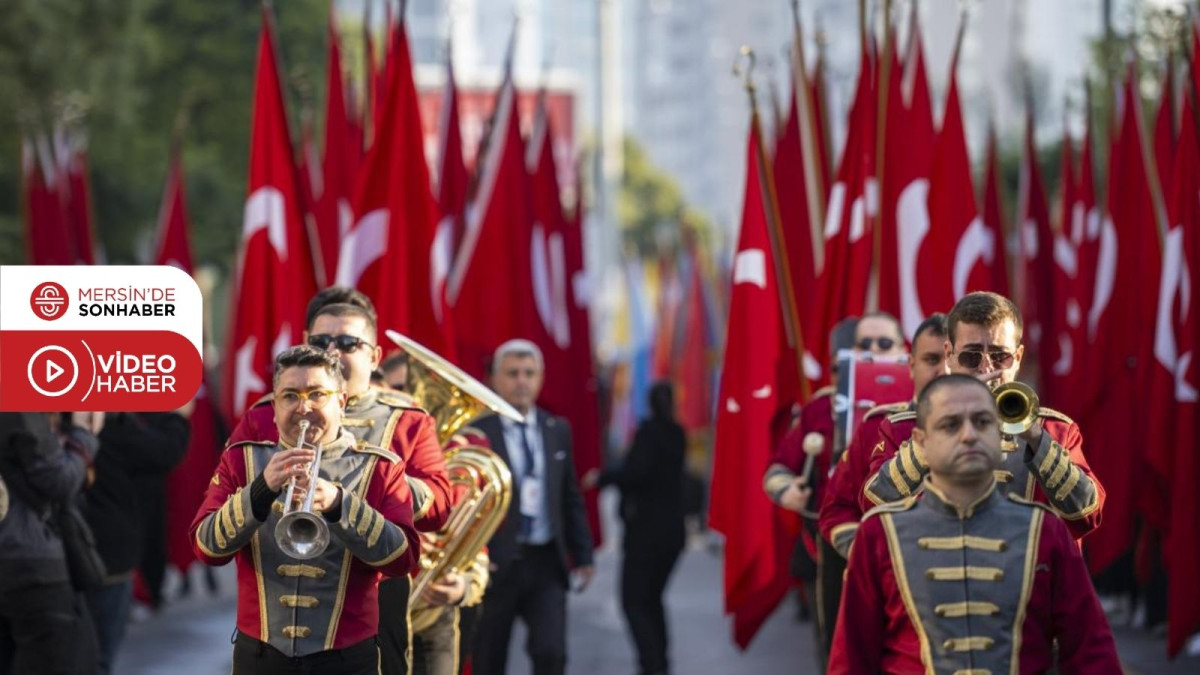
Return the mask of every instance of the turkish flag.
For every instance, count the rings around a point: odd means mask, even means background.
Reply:
[[[860,55],[860,66],[855,95],[850,111],[847,134],[839,168],[833,185],[830,190],[824,229],[825,245],[820,294],[824,307],[822,313],[827,330],[846,316],[862,315],[866,308],[873,250],[872,223],[879,210],[878,188],[874,176],[876,93],[872,61],[865,48]]]
[[[282,93],[270,14],[264,7],[257,61],[248,179],[248,197],[245,205],[241,247],[231,294],[231,312],[223,372],[224,406],[230,420],[235,422],[252,403],[270,390],[274,355],[299,341],[304,325],[306,304],[317,289],[311,250],[305,227],[300,188]]]
[[[1147,328],[1155,325],[1160,275],[1159,224],[1151,175],[1153,169],[1146,164],[1136,69],[1132,64],[1122,91],[1121,118],[1110,154],[1108,204],[1111,221],[1104,222],[1098,259],[1095,294],[1089,318],[1093,335],[1090,389],[1098,396],[1085,428],[1089,444],[1088,459],[1113,504],[1126,507],[1106,509],[1102,524],[1085,542],[1092,571],[1102,571],[1130,547],[1133,527],[1135,488],[1144,477],[1144,433],[1129,411],[1136,410],[1149,385],[1153,335]]]
[[[531,325],[526,319],[534,311],[527,275],[518,272],[530,269],[529,188],[517,115],[514,86],[510,75],[502,85],[491,121],[486,143],[486,156],[481,159],[476,190],[468,210],[463,240],[457,253],[448,283],[447,292],[456,326],[469,326],[470,330],[459,330],[456,335],[460,367],[482,380],[494,349],[506,340],[521,336],[522,327]]]
[[[74,237],[69,227],[66,212],[52,181],[56,176],[48,146],[43,138],[35,142],[23,137],[22,142],[22,190],[24,197],[23,212],[26,232],[27,260],[32,265],[67,265],[76,263]]]
[[[575,194],[576,198],[574,213],[564,222],[563,239],[568,283],[567,300],[570,342],[567,348],[568,360],[572,366],[575,380],[576,394],[571,400],[571,406],[566,415],[572,420],[575,462],[578,471],[583,471],[582,467],[601,467],[603,463],[603,425],[599,396],[599,385],[595,372],[595,361],[589,312],[591,296],[585,265],[583,227],[584,215],[582,180],[583,173],[577,164],[574,174],[576,178]],[[604,539],[597,501],[599,493],[594,490],[584,494],[595,547],[599,547]]]
[[[1175,53],[1173,48],[1168,50],[1167,61],[1160,90],[1161,94],[1154,129],[1154,142],[1155,164],[1158,181],[1165,191],[1172,183],[1172,172],[1174,152],[1177,146],[1176,141],[1176,116],[1177,108],[1175,78]]]
[[[1075,171],[1073,145],[1069,135],[1063,135],[1060,177],[1060,199],[1058,211],[1058,226],[1053,232],[1052,272],[1053,284],[1053,333],[1045,342],[1053,350],[1043,359],[1041,372],[1043,387],[1055,404],[1072,416],[1078,414],[1079,408],[1073,395],[1082,389],[1083,358],[1086,348],[1082,305],[1078,296],[1081,290],[1077,278],[1080,274],[1079,248],[1071,236],[1075,214],[1081,214],[1082,181]]]
[[[356,139],[343,82],[341,54],[333,9],[331,5],[327,35],[328,43],[325,121],[325,132],[321,170],[321,190],[315,206],[315,218],[326,279],[333,280],[337,278],[337,266],[341,244],[354,223],[352,204],[354,185],[362,159],[361,140]]]
[[[567,352],[572,339],[568,303],[569,284],[564,234],[566,223],[561,202],[549,120],[546,113],[544,96],[539,96],[527,152],[527,167],[530,174],[533,218],[529,241],[530,258],[529,283],[537,319],[522,331],[525,337],[534,340],[542,350],[546,362],[547,378],[539,400],[556,413],[563,414],[577,390]]]
[[[59,190],[59,198],[63,205],[64,212],[75,250],[75,261],[80,264],[92,265],[97,262],[97,249],[88,167],[88,156],[85,141],[81,135],[60,127],[55,134],[55,151]]]
[[[983,221],[992,239],[993,258],[990,267],[990,289],[1008,298],[1010,290],[1007,249],[1005,230],[1006,221],[1004,215],[994,129],[990,124],[988,130]]]
[[[1054,359],[1054,318],[1053,238],[1046,194],[1038,163],[1031,101],[1027,101],[1025,151],[1021,166],[1018,206],[1019,273],[1016,278],[1016,296],[1024,317],[1023,343],[1027,345],[1025,359],[1028,364],[1037,364],[1041,370],[1049,368]],[[1047,395],[1047,401],[1056,400]]]
[[[803,56],[803,41],[797,26],[791,67],[793,84],[786,118],[777,140],[773,161],[774,179],[779,188],[779,210],[792,285],[793,289],[816,289],[824,252],[822,235],[828,179],[823,157],[823,141],[817,96],[807,78]],[[795,293],[804,350],[804,374],[813,383],[828,381],[829,374],[823,367],[827,353],[827,327],[822,314],[822,304],[817,293],[799,292]]]
[[[1191,635],[1200,629],[1200,586],[1194,573],[1200,566],[1200,546],[1195,535],[1200,529],[1200,500],[1193,481],[1200,469],[1200,454],[1197,450],[1197,389],[1200,379],[1195,357],[1200,346],[1200,309],[1195,261],[1200,260],[1200,162],[1192,97],[1185,97],[1181,129],[1175,149],[1170,220],[1172,227],[1164,247],[1164,269],[1177,267],[1179,287],[1174,337],[1173,406],[1174,437],[1171,445],[1151,449],[1150,463],[1169,481],[1169,507],[1163,559],[1168,573],[1168,655],[1175,657]],[[1165,338],[1161,350],[1156,339],[1156,355],[1172,356]],[[1200,40],[1193,23],[1193,49],[1200,48]],[[1178,246],[1180,230],[1182,235],[1182,247]]]
[[[220,423],[207,383],[203,383],[197,393],[190,421],[192,429],[186,454],[183,459],[167,477],[167,559],[183,573],[195,558],[188,536],[188,527],[202,501],[222,449]],[[188,233],[188,222],[181,153],[177,144],[172,150],[158,221],[154,264],[175,266],[190,275],[194,272]]]
[[[928,313],[942,309],[937,294],[949,292],[944,287],[948,279],[931,279],[929,272],[948,268],[952,257],[944,257],[932,240],[929,199],[931,187],[931,178],[940,137],[935,136],[920,30],[914,10],[912,32],[907,56],[902,68],[893,67],[889,75],[884,168],[884,191],[881,221],[879,265],[879,308],[899,317],[905,335],[911,335]],[[926,287],[932,284],[938,287],[935,294]],[[922,258],[936,261],[921,263]]]
[[[439,224],[439,242],[444,242],[444,268],[440,276],[440,283],[444,286],[455,254],[462,240],[465,227],[465,216],[470,185],[470,176],[463,158],[463,146],[458,105],[458,94],[451,60],[448,56],[446,66],[446,82],[440,109],[437,195],[439,208],[442,218]]]
[[[395,41],[389,51],[391,82],[387,83],[385,111],[363,169],[355,203],[356,223],[343,245],[339,268],[339,284],[354,286],[374,299],[381,329],[394,329],[409,336],[438,353],[453,359],[453,345],[442,328],[446,317],[443,288],[432,279],[438,266],[437,235],[438,214],[425,157],[421,122],[406,31],[402,24],[392,33]]]
[[[996,237],[978,213],[964,128],[956,74],[957,50],[951,62],[951,70],[943,120],[934,149],[934,164],[929,196],[930,232],[916,267],[920,297],[925,314],[936,311],[947,312],[957,300],[972,291],[991,290],[992,266],[996,253]],[[905,324],[911,335],[916,327]]]
[[[776,520],[775,507],[760,489],[772,444],[770,427],[778,402],[777,365],[787,348],[782,339],[784,316],[770,231],[776,215],[771,174],[767,172],[757,111],[753,112],[747,151],[746,187],[741,229],[734,264],[725,354],[719,395],[709,518],[712,528],[726,536],[724,551],[724,587],[725,613],[734,614],[734,640],[743,650],[790,586],[787,570],[789,540]]]

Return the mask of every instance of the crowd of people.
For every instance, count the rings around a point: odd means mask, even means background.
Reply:
[[[411,393],[409,354],[384,355],[372,302],[358,291],[333,286],[311,299],[303,341],[276,356],[271,392],[246,412],[232,432],[188,533],[195,555],[205,565],[237,564],[237,602],[233,673],[430,673],[505,673],[514,623],[527,625],[526,650],[535,673],[565,672],[568,595],[586,589],[593,576],[593,543],[582,491],[607,486],[619,488],[624,537],[619,597],[642,673],[669,673],[669,634],[662,596],[684,546],[685,432],[675,420],[672,385],[660,382],[650,390],[650,415],[640,426],[622,463],[577,479],[568,422],[536,405],[546,374],[541,350],[528,340],[512,339],[495,349],[489,385],[516,414],[486,413],[444,438],[444,429]],[[945,314],[928,317],[911,337],[912,399],[875,407],[848,439],[837,429],[834,389],[817,391],[780,442],[762,482],[768,498],[805,519],[792,569],[817,607],[815,628],[822,669],[838,673],[929,671],[1120,672],[1114,640],[1081,557],[1079,541],[1099,524],[1106,492],[1089,468],[1079,427],[1064,414],[1033,402],[1018,429],[998,407],[996,391],[1017,380],[1024,352],[1021,315],[1010,300],[994,293],[970,293]],[[188,448],[190,406],[160,414],[1,414],[0,419],[0,673],[110,673],[129,616],[135,570],[151,589],[161,589],[161,571],[146,556],[163,545],[162,481]],[[512,485],[506,513],[472,564],[434,579],[411,597],[424,548],[435,547],[465,496],[447,470],[447,451],[458,445],[485,447],[503,462]],[[838,325],[831,344],[873,358],[895,358],[909,345],[894,318],[877,312]],[[437,608],[437,618],[413,627],[417,609]],[[307,508],[304,527],[279,523]]]

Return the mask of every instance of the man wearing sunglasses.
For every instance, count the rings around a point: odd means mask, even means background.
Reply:
[[[906,347],[901,326],[895,317],[885,312],[878,311],[866,314],[859,320],[855,332],[854,348],[862,352],[868,352],[877,356],[885,356],[904,355]]]
[[[860,426],[834,470],[820,507],[819,527],[822,536],[843,558],[847,558],[863,513],[859,498],[863,484],[869,475],[872,452],[880,441],[880,427],[891,415],[914,410],[915,403],[910,401],[877,406],[866,413]],[[919,325],[914,334],[912,352],[909,357],[910,371],[914,386],[914,392],[918,393],[934,379],[947,373],[946,359],[943,346],[947,335],[945,314],[935,313]]]
[[[1077,540],[1098,527],[1106,493],[1087,464],[1080,429],[1067,415],[1042,406],[1032,427],[1017,437],[1017,450],[1006,453],[996,474],[999,490],[1050,506],[1066,523]],[[973,376],[993,387],[1016,380],[1024,352],[1021,316],[1011,300],[994,293],[976,291],[961,298],[948,315],[948,338],[944,347],[951,372]],[[907,498],[919,490],[928,468],[920,445],[910,441],[916,417],[912,411],[890,416],[880,428],[881,443],[872,454],[871,470],[859,501],[865,510],[877,505]]]
[[[238,577],[237,627],[233,657],[233,673],[293,672],[366,675],[380,672],[377,589],[381,574],[405,577],[418,565],[419,545],[413,521],[413,501],[400,456],[388,450],[359,442],[343,425],[342,409],[346,401],[341,364],[333,354],[305,345],[289,348],[276,357],[271,410],[276,427],[276,441],[238,443],[225,450],[189,532],[195,555],[207,565],[223,565],[236,558]],[[313,560],[295,560],[276,543],[275,530],[285,509],[289,483],[296,479],[295,501],[313,491],[312,510],[323,517],[331,536],[327,549]],[[315,458],[314,443],[322,446],[318,477],[310,482],[309,467]]]
[[[318,293],[309,304],[307,329],[303,338],[308,345],[337,355],[345,378],[346,403],[344,425],[360,442],[389,449],[404,461],[406,479],[413,495],[414,521],[419,532],[435,532],[444,524],[453,503],[443,452],[437,439],[433,418],[418,407],[403,393],[385,391],[370,386],[371,373],[379,366],[382,350],[377,343],[377,322],[373,305],[369,298],[355,290],[342,287],[331,287]],[[410,580],[406,576],[386,579],[381,583],[379,595],[380,611],[379,639],[384,672],[408,672],[411,655],[407,615]],[[263,439],[272,440],[269,401],[264,399],[244,415],[230,441]],[[455,594],[460,599],[467,589],[467,580],[460,575],[455,579]]]

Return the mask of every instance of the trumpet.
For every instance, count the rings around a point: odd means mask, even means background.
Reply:
[[[1018,435],[1028,430],[1034,423],[1039,413],[1040,403],[1038,396],[1032,388],[1022,383],[1016,381],[1000,385],[992,391],[999,412],[1001,433],[1012,435]]]
[[[323,447],[320,443],[314,445],[315,455],[310,467],[307,493],[300,507],[294,507],[293,503],[296,487],[296,476],[292,477],[287,490],[284,508],[284,514],[276,525],[275,534],[276,543],[285,554],[295,559],[306,560],[320,556],[326,549],[330,541],[329,528],[322,517],[312,511],[316,483],[319,473]],[[296,448],[304,448],[306,435],[310,425],[307,420],[301,420],[299,424],[300,432]]]

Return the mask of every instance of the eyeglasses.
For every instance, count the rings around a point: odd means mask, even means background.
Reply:
[[[362,339],[352,335],[344,334],[339,335],[319,334],[308,335],[307,344],[323,351],[327,350],[331,344],[335,345],[338,350],[343,353],[350,353],[362,346],[373,347],[374,345]]]
[[[304,391],[300,391],[288,389],[274,395],[274,402],[287,411],[299,407],[302,401],[308,401],[311,408],[320,408],[327,404],[332,396],[340,392],[335,389],[315,389]]]
[[[864,337],[855,344],[858,350],[867,351],[871,350],[873,344],[878,345],[878,348],[882,351],[890,350],[896,343],[894,339],[887,337],[871,338],[873,337]]]
[[[998,350],[985,352],[972,350],[958,352],[957,358],[960,365],[965,368],[972,369],[980,368],[985,355],[993,367],[997,369],[1003,370],[1012,366],[1015,358],[1014,354],[1004,351]]]

